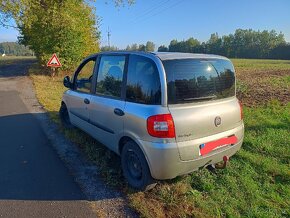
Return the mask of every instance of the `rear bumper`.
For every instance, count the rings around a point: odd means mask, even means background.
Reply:
[[[181,160],[178,148],[177,143],[154,143],[140,140],[139,142],[144,152],[153,178],[161,180],[166,179],[171,179],[177,176],[189,173],[207,165],[217,163],[223,161],[223,157],[226,156],[230,157],[236,153],[240,148],[242,144],[243,140],[243,136],[244,126],[242,125],[230,131],[223,132],[224,135],[230,134],[233,132],[240,132],[240,134],[242,130],[242,135],[240,135],[239,140],[236,144],[220,149],[214,151],[204,156],[196,158],[186,161]],[[194,144],[191,146],[195,146]]]

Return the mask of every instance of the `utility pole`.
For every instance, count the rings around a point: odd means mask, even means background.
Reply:
[[[108,43],[109,48],[110,46],[110,40],[111,32],[109,28],[109,26],[107,31]]]

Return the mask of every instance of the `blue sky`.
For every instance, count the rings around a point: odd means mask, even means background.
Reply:
[[[98,0],[94,4],[96,7],[96,14],[101,18],[100,29],[102,33],[101,44],[107,46],[107,29],[109,28],[111,32],[111,44],[120,48],[124,48],[129,44],[136,43],[140,44],[148,41],[152,41],[158,46],[162,44],[168,45],[172,39],[182,40],[191,37],[196,38],[201,41],[205,41],[209,39],[211,33],[217,32],[219,35],[223,35],[232,33],[238,28],[260,30],[272,30],[281,31],[285,34],[286,41],[290,42],[290,0],[205,0],[136,0],[135,4],[131,6],[126,5],[120,8],[116,8],[111,0]],[[0,28],[0,41],[16,41],[18,32],[11,29]]]

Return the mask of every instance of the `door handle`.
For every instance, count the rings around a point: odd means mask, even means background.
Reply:
[[[90,104],[90,100],[86,98],[84,100],[85,105],[86,104]]]
[[[121,109],[117,108],[115,108],[114,111],[115,114],[119,116],[123,116],[125,114]]]

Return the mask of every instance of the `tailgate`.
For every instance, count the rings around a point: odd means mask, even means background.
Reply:
[[[238,101],[235,97],[228,99],[223,99],[222,101],[218,101],[207,103],[199,103],[183,105],[176,105],[168,106],[174,121],[176,136],[176,140],[181,158],[183,160],[188,160],[192,157],[198,157],[199,147],[201,144],[220,139],[222,137],[227,137],[231,135],[221,134],[226,132],[242,125],[240,114],[240,109]],[[238,135],[238,139],[243,136]]]

